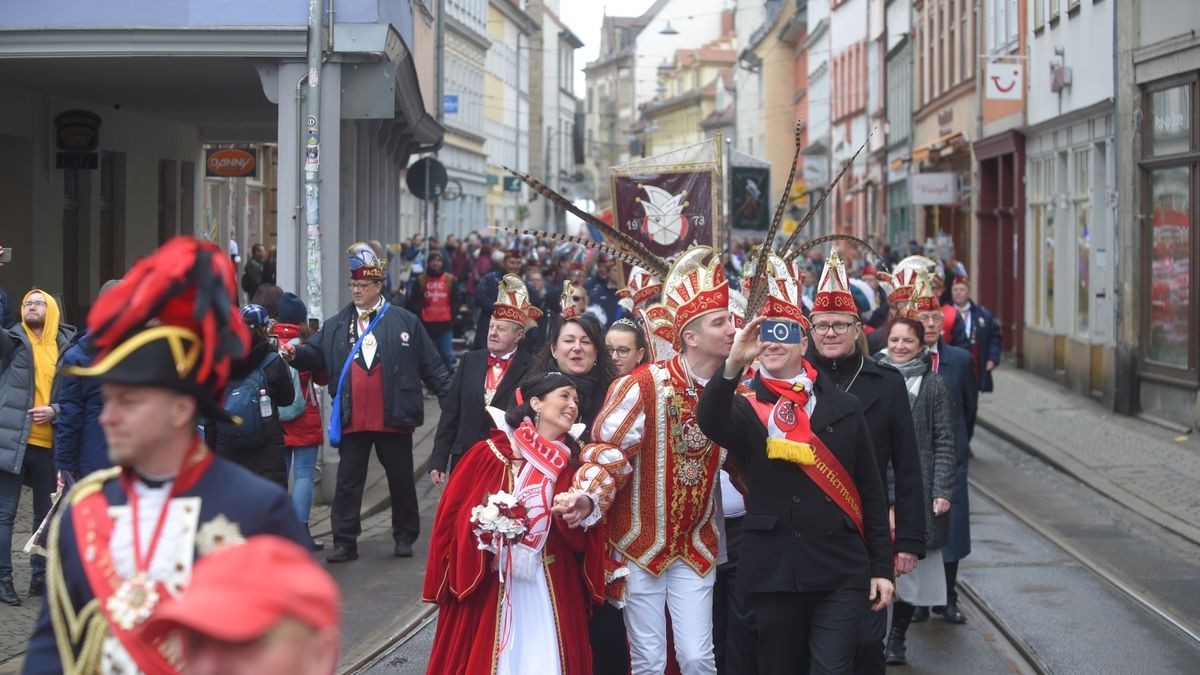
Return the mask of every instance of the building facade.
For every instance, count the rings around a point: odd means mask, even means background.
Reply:
[[[719,121],[733,101],[729,93],[732,86],[732,69],[737,57],[733,48],[732,15],[727,14],[729,31],[723,38],[693,49],[678,49],[671,60],[658,68],[659,89],[655,98],[641,105],[641,147],[645,156],[661,154],[703,141],[715,135],[705,128],[705,122],[715,131],[710,122]],[[718,108],[718,100],[724,103],[724,108]]]
[[[1021,352],[1027,368],[1062,382],[1081,394],[1112,398],[1116,329],[1114,259],[1116,202],[1114,88],[1112,51],[1114,3],[1066,3],[1032,0],[1030,16],[1029,63],[1043,66],[1030,68],[1024,151],[1026,159],[1025,320]]]
[[[1200,237],[1195,236],[1200,223],[1200,42],[1195,27],[1200,25],[1200,5],[1185,0],[1149,1],[1115,3],[1116,47],[1116,117],[1121,120],[1115,150],[1110,153],[1117,169],[1116,221],[1120,223],[1115,244],[1120,255],[1108,255],[1108,264],[1116,266],[1117,287],[1109,296],[1117,295],[1118,321],[1115,409],[1125,413],[1139,412],[1192,429],[1200,424],[1200,313],[1197,300],[1200,295]]]
[[[486,101],[484,94],[486,55],[491,43],[488,33],[488,0],[445,0],[444,36],[442,53],[443,85],[442,117],[446,132],[444,144],[438,156],[445,166],[450,181],[448,194],[438,201],[436,234],[443,238],[449,235],[462,236],[473,230],[482,230],[487,224],[486,206],[488,187],[484,127]]]
[[[485,99],[485,130],[488,167],[487,224],[491,227],[520,227],[525,225],[529,216],[528,191],[521,182],[504,170],[505,166],[525,172],[529,171],[530,113],[530,57],[532,36],[538,31],[538,25],[526,11],[527,3],[523,0],[489,0],[487,27],[492,45],[486,56]]]
[[[591,194],[576,175],[574,145],[577,100],[574,91],[575,51],[584,44],[558,17],[559,4],[558,0],[532,0],[529,6],[529,14],[540,27],[540,32],[532,39],[536,46],[530,66],[531,80],[530,166],[532,174],[572,201]],[[555,207],[547,200],[540,199],[531,205],[530,223],[535,229],[563,231],[565,227],[565,212]]]
[[[596,187],[592,191],[599,212],[611,209],[611,193],[602,186],[607,185],[609,168],[628,162],[631,155],[631,146],[634,141],[633,128],[637,120],[637,113],[634,88],[635,79],[634,56],[639,17],[619,17],[605,16],[601,27],[599,55],[597,59],[587,64],[584,69],[586,88],[584,95],[584,111],[586,122],[584,145],[585,160],[582,169],[588,183]]]
[[[122,276],[130,263],[172,235],[191,233],[247,242],[245,230],[231,231],[204,212],[205,144],[273,144],[278,149],[275,188],[279,283],[309,300],[312,315],[328,315],[349,298],[344,285],[318,281],[347,277],[342,249],[357,238],[398,239],[401,229],[399,199],[401,181],[410,156],[439,148],[443,131],[431,111],[437,86],[433,78],[435,17],[424,3],[339,0],[333,24],[319,23],[310,47],[308,4],[274,0],[218,6],[198,0],[161,4],[124,1],[76,6],[68,15],[52,4],[12,4],[0,17],[1,148],[6,156],[0,198],[5,243],[17,252],[4,274],[9,288],[39,286],[64,292],[69,321],[81,323],[94,295],[106,279]],[[324,177],[311,191],[303,186],[307,168]],[[308,226],[319,224],[319,239],[309,237]]]

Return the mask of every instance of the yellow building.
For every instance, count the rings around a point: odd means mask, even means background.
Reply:
[[[696,49],[678,49],[671,61],[660,66],[658,70],[658,94],[653,100],[642,105],[639,128],[643,141],[643,156],[651,156],[667,152],[705,140],[709,135],[703,123],[720,117],[731,104],[731,99],[728,95],[732,84],[732,68],[736,61],[736,53],[732,48],[731,39],[727,38]]]

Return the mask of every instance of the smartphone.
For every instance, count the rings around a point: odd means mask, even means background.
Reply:
[[[12,258],[12,247],[2,247],[0,250],[0,263],[7,263],[11,262]]]
[[[790,321],[765,320],[760,325],[760,339],[764,342],[770,342],[786,344],[799,344],[801,339],[800,324]]]

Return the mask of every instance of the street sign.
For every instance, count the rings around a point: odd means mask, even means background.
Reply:
[[[957,174],[950,172],[938,172],[936,173],[919,173],[909,175],[910,203],[914,205],[940,205],[957,203]]]
[[[517,177],[511,176],[504,176],[503,189],[504,192],[521,192],[521,182]]]
[[[1017,63],[989,62],[987,68],[987,78],[985,86],[986,98],[992,100],[1021,100],[1023,93],[1023,64]]]
[[[444,102],[444,114],[457,114],[459,111],[459,96],[456,94],[446,94],[443,96]]]

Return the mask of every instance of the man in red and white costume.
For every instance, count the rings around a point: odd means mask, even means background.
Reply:
[[[713,499],[724,452],[701,432],[693,414],[703,388],[729,353],[735,332],[728,310],[729,289],[718,257],[710,247],[692,247],[679,258],[664,281],[664,306],[672,312],[679,355],[644,367],[613,383],[604,406],[593,425],[593,441],[580,456],[609,475],[597,475],[595,466],[579,473],[577,486],[585,489],[595,482],[612,480],[617,491],[608,514],[609,540],[615,554],[627,561],[625,620],[629,637],[633,674],[662,673],[667,661],[666,610],[670,611],[676,657],[683,675],[715,673],[712,634],[712,596],[718,550],[717,508]]]

